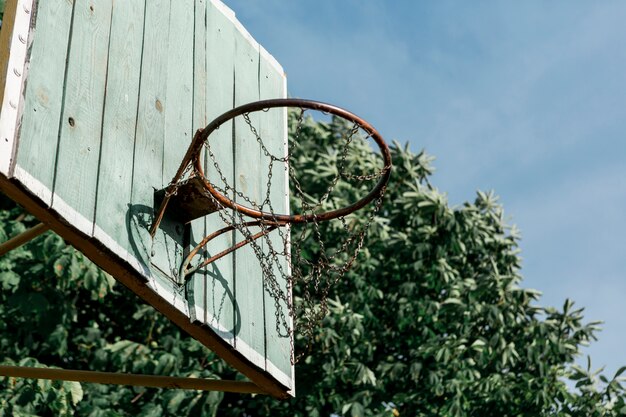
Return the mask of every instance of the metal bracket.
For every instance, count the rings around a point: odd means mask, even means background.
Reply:
[[[194,177],[176,184],[175,193],[169,196],[168,215],[181,222],[186,223],[214,212],[220,209],[214,202],[214,200],[204,187],[202,180],[198,177]],[[159,209],[166,197],[169,187],[155,192],[155,209]]]

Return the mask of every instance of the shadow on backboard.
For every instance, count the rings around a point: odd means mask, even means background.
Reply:
[[[129,204],[126,216],[126,226],[132,255],[138,260],[148,275],[153,275],[155,268],[163,275],[167,276],[171,282],[173,290],[182,290],[183,286],[186,299],[190,310],[200,307],[205,317],[195,317],[196,320],[211,328],[217,335],[226,340],[232,339],[239,334],[241,327],[241,317],[240,310],[228,281],[215,263],[195,273],[191,280],[179,276],[182,263],[190,248],[198,244],[189,225],[170,219],[164,218],[154,239],[150,237],[149,231],[154,217],[154,208],[146,205],[136,204]],[[212,255],[205,253],[207,257]]]
[[[136,204],[128,204],[128,208],[126,215],[125,223],[129,242],[132,254],[139,261],[146,271],[149,271],[149,263],[151,252],[151,248],[148,230],[151,224],[154,214],[153,208],[148,206]]]

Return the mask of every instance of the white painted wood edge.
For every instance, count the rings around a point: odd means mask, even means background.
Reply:
[[[289,153],[288,124],[288,111],[285,107],[284,112],[284,154],[285,160],[288,160]],[[287,226],[286,241],[287,263],[287,272],[290,277],[292,273],[291,260],[291,233],[290,226]],[[295,375],[294,352],[290,351],[291,373],[291,377],[284,376],[289,379],[289,384],[287,385],[290,389],[289,393],[293,396],[295,396]],[[285,172],[285,205],[287,214],[291,214],[290,207],[290,200],[289,196],[290,192],[289,181],[289,172],[287,168]],[[292,332],[291,338],[296,337],[293,333],[294,325],[293,315],[289,313],[288,317],[289,327]],[[283,77],[283,90],[282,97],[287,98],[287,78]],[[288,301],[289,305],[293,305],[293,299],[292,288],[288,288]],[[275,366],[268,360],[268,370],[274,374],[270,369],[270,366]],[[289,343],[296,344],[293,340]],[[282,374],[282,371],[278,370],[277,371]]]
[[[286,374],[273,364],[270,360],[266,359],[266,370],[279,382],[283,385],[288,388],[290,393],[295,393],[294,388],[293,381],[292,377],[291,377]],[[292,373],[293,376],[293,370]]]
[[[237,18],[235,12],[227,6],[220,0],[209,0],[234,26],[242,35],[254,48],[259,50],[260,57],[265,60],[281,74],[284,76],[285,73],[282,67],[279,63],[263,46],[258,43],[243,25]]]
[[[292,375],[291,377],[282,371],[268,359],[263,359],[262,355],[255,351],[248,345],[240,339],[237,339],[237,350],[248,358],[254,363],[265,363],[265,367],[260,369],[265,369],[280,383],[291,390],[293,390],[293,365],[292,368]],[[207,321],[208,322],[202,323],[217,332],[223,340],[232,345],[234,344],[235,337],[232,332],[223,327],[212,314],[207,312],[201,307],[196,308],[203,318],[206,313]]]
[[[36,196],[43,202],[49,207],[52,197],[52,191],[38,180],[31,175],[19,165],[15,164],[13,175],[13,177],[23,184],[28,191]]]
[[[66,216],[70,211],[72,219],[77,220],[82,226],[81,232],[91,237],[91,232],[85,233],[84,229],[93,226],[93,237],[118,256],[124,260],[130,265],[142,276],[148,281],[151,277],[151,271],[133,255],[120,245],[110,236],[98,226],[89,221],[71,208],[61,199],[57,196],[55,196],[57,210],[58,214],[62,216],[65,221],[76,227],[76,223],[71,222]],[[32,176],[19,165],[15,164],[14,179],[18,180],[28,191],[36,196],[42,201],[48,204],[52,198],[52,192],[43,184]]]
[[[210,3],[226,16],[231,20],[236,19],[236,15],[234,11],[231,9],[224,3],[220,0],[210,0]]]
[[[95,223],[93,234],[94,238],[113,252],[119,257],[125,261],[136,271],[147,280],[150,280],[151,273],[148,267],[141,262],[132,254],[115,240],[96,224]]]
[[[0,116],[0,172],[7,177],[11,177],[15,154],[16,142],[19,120],[23,106],[23,89],[26,77],[27,68],[26,61],[30,31],[30,22],[33,9],[33,0],[18,0],[14,24],[10,42],[9,58],[7,63],[5,87]]]
[[[286,81],[286,75],[284,70],[281,64],[277,61],[275,57],[268,52],[262,45],[259,45],[261,59],[265,59]]]
[[[68,223],[87,236],[91,237],[92,235],[94,225],[92,220],[86,218],[66,202],[57,194],[52,194],[52,201],[51,208],[56,212]]]
[[[196,309],[200,314],[198,316],[203,318],[196,320],[204,325],[210,327],[214,331],[219,334],[220,338],[222,339],[232,346],[234,346],[235,337],[231,330],[227,329],[219,323],[216,317],[207,311],[202,307],[197,306]],[[204,317],[207,317],[205,322]]]
[[[240,337],[235,337],[235,349],[250,361],[254,365],[261,369],[265,369],[266,364],[266,360],[265,355],[261,354],[251,347],[244,341]]]
[[[189,317],[189,310],[187,301],[185,295],[184,287],[177,288],[179,286],[161,272],[156,270],[152,270],[151,278],[148,282],[148,286],[152,288],[155,292],[167,302],[188,317]]]

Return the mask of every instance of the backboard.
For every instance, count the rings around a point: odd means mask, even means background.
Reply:
[[[187,281],[178,276],[184,256],[205,235],[224,226],[218,215],[210,214],[186,223],[173,216],[165,217],[153,239],[149,232],[156,207],[156,193],[165,188],[174,175],[196,130],[229,109],[248,102],[286,96],[286,78],[280,65],[248,34],[232,12],[218,0],[73,0],[9,0],[0,38],[1,109],[0,116],[0,190],[18,202],[117,279],[268,392],[278,398],[292,395],[294,388],[291,339],[276,330],[277,304],[269,299],[256,256],[245,247],[198,271]],[[255,138],[234,123],[214,134],[212,148],[232,183],[254,195],[266,175],[257,160],[261,152]],[[262,127],[271,134],[274,150],[286,149],[287,143],[287,113],[276,113]],[[272,205],[281,212],[288,212],[287,173],[284,169],[284,191],[272,194]],[[233,245],[234,232],[212,241],[208,254]]]

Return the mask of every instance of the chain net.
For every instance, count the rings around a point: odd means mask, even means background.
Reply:
[[[210,137],[204,143],[206,178],[218,192],[239,204],[274,215],[285,213],[287,177],[290,212],[310,215],[311,220],[303,223],[282,223],[276,218],[257,222],[239,211],[226,207],[213,197],[212,202],[219,208],[217,214],[225,225],[234,227],[234,242],[247,240],[262,269],[264,289],[274,302],[276,332],[280,337],[290,337],[292,363],[296,362],[311,348],[315,332],[328,311],[328,300],[332,287],[343,278],[355,261],[363,246],[366,233],[381,206],[383,193],[359,211],[326,221],[319,219],[320,214],[346,206],[362,197],[383,176],[385,168],[381,157],[379,166],[363,165],[362,160],[355,156],[364,151],[375,152],[371,142],[371,134],[355,123],[314,110],[302,108],[290,109],[288,119],[288,152],[280,138],[268,136],[263,128],[266,118],[275,120],[285,114],[285,108],[273,108],[244,114],[233,119],[232,123],[220,126],[220,130],[231,129],[235,138],[245,134],[259,150],[260,165],[250,170],[263,174],[257,196],[250,196],[237,182],[236,178],[217,155],[216,148],[221,144]],[[298,338],[302,338],[305,349],[296,353],[294,346],[296,331]]]

